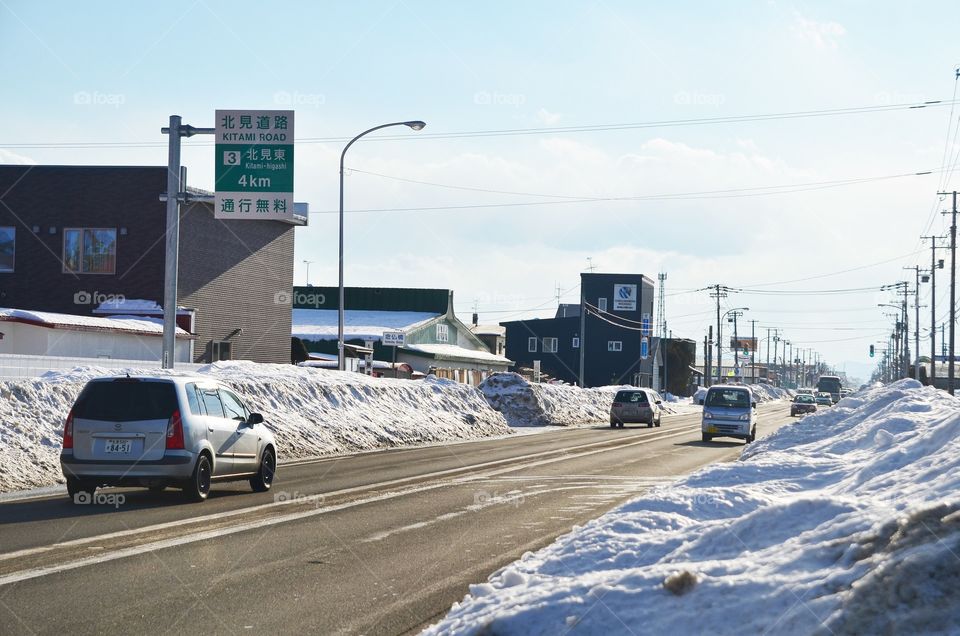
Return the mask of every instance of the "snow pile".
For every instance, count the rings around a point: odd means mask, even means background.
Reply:
[[[471,586],[471,593],[427,634],[475,634],[632,633],[734,634],[755,633],[957,633],[960,629],[960,404],[960,400],[910,379],[886,387],[872,388],[782,429],[746,448],[740,461],[713,465],[668,486],[659,487],[494,574],[487,584]]]
[[[792,399],[794,392],[783,388],[767,384],[751,384],[747,386],[751,389],[758,403],[780,400],[787,400]],[[699,387],[692,398],[693,404],[699,404],[699,400],[704,399],[707,391],[707,387]]]
[[[611,406],[617,391],[638,388],[627,385],[615,385],[584,389],[577,386],[560,384],[532,383],[514,372],[494,373],[478,387],[493,408],[502,413],[511,426],[567,426],[590,425],[609,422]],[[699,411],[699,407],[693,408],[690,402],[675,398],[673,403],[665,401],[662,406],[664,413],[673,414]]]
[[[609,422],[610,409],[618,387],[594,389],[582,389],[576,386],[532,383],[515,373],[497,373],[491,375],[478,387],[493,409],[502,413],[511,426],[540,426],[549,425],[572,426],[589,423]]]
[[[277,437],[280,460],[351,452],[404,445],[504,435],[511,432],[503,417],[489,407],[482,395],[471,386],[429,377],[421,381],[384,379],[285,365],[256,364],[248,362],[220,362],[203,367],[195,375],[215,378],[236,390],[253,410],[261,412]],[[58,462],[64,418],[84,383],[90,378],[128,372],[132,375],[153,375],[170,373],[158,370],[133,369],[121,371],[86,366],[69,371],[47,373],[40,379],[0,383],[0,492],[52,484],[62,479]]]

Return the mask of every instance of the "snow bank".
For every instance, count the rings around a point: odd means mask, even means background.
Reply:
[[[478,438],[511,433],[503,417],[491,408],[474,387],[429,377],[422,381],[375,379],[359,374],[348,374],[284,365],[257,364],[246,362],[220,362],[201,368],[195,375],[214,377],[236,390],[254,410],[261,411],[277,438],[281,460],[351,452],[403,445]],[[0,492],[48,485],[62,480],[58,460],[63,422],[80,389],[89,378],[127,372],[93,367],[84,367],[62,372],[51,372],[33,381],[0,382]],[[170,373],[158,370],[129,369],[131,375]]]
[[[501,412],[511,426],[563,426],[594,425],[600,423],[608,423],[613,399],[619,390],[629,390],[637,387],[627,385],[607,386],[585,389],[570,385],[531,383],[517,373],[494,373],[478,387],[494,409]],[[690,400],[672,397],[673,401],[664,401],[664,413],[672,414],[699,411],[699,407],[691,408]]]
[[[780,400],[789,400],[795,395],[793,391],[767,384],[750,384],[749,386],[752,390],[759,403]],[[707,387],[699,387],[692,398],[693,404],[698,404],[700,399],[704,399],[707,391]]]
[[[960,629],[960,419],[960,400],[910,379],[885,387],[871,388],[787,426],[747,447],[739,462],[712,465],[671,485],[657,488],[494,574],[486,584],[471,587],[471,593],[426,634],[553,634],[575,629],[582,633],[700,633],[704,634],[783,633],[957,633]]]

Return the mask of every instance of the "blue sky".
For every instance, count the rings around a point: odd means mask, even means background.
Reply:
[[[427,133],[628,123],[882,105],[951,98],[959,53],[951,43],[960,8],[956,3],[832,2],[536,2],[514,3],[368,2],[364,3],[144,2],[61,3],[1,1],[0,6],[0,65],[8,87],[0,104],[0,161],[163,165],[165,139],[158,130],[174,112],[195,126],[211,126],[216,108],[295,108],[297,138],[345,138],[378,123],[412,118],[427,120]],[[668,319],[677,334],[701,340],[711,316],[707,293],[678,293],[718,282],[736,287],[801,279],[904,258],[847,273],[766,288],[786,291],[862,288],[901,280],[904,266],[930,261],[916,240],[935,205],[937,187],[957,187],[956,179],[937,174],[770,196],[566,204],[436,211],[351,213],[347,221],[347,284],[453,287],[461,315],[478,302],[484,322],[524,315],[551,315],[553,288],[573,289],[590,256],[600,271],[668,272]],[[942,164],[950,109],[943,107],[845,116],[575,133],[438,139],[396,128],[403,139],[362,142],[349,151],[347,189],[347,210],[495,204],[555,200],[548,197],[489,193],[409,183],[396,178],[453,186],[557,196],[614,197],[758,187],[890,175],[934,169]],[[731,296],[727,307],[751,306],[750,317],[854,370],[867,363],[868,343],[883,339],[889,323],[875,306],[890,295],[867,292],[836,295]],[[318,212],[297,236],[297,283],[304,283],[307,259],[313,284],[336,284],[336,215],[337,164],[341,142],[297,144],[296,197]],[[198,137],[184,153],[193,186],[212,185],[212,150]],[[134,147],[65,148],[36,146],[90,141],[134,142]]]

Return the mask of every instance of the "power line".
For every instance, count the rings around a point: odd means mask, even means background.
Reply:
[[[873,182],[934,174],[941,172],[943,168],[932,170],[861,178],[769,186],[759,186],[744,188],[656,194],[651,195],[572,198],[566,197],[562,200],[433,206],[422,206],[399,208],[365,208],[346,210],[350,213],[413,212],[421,212],[523,207],[605,202],[627,202],[742,198],[783,194],[821,190]],[[339,214],[339,210],[317,210],[309,214]],[[419,182],[423,184],[459,189],[460,186]],[[538,195],[542,196],[561,196],[559,195]],[[483,190],[471,187],[470,190]],[[527,196],[535,196],[528,193],[523,193]]]
[[[422,139],[455,139],[473,137],[525,136],[532,135],[614,131],[638,129],[695,126],[716,124],[826,117],[897,111],[917,110],[952,105],[956,102],[955,98],[947,101],[935,100],[894,104],[798,111],[791,111],[720,117],[644,121],[640,122],[573,126],[456,131],[444,133],[422,133],[415,136],[386,134],[365,139],[382,141]],[[15,148],[60,148],[64,149],[166,147],[166,142],[40,142],[0,143],[0,147]],[[295,143],[306,144],[344,142],[351,140],[350,135],[329,137],[303,137],[295,139]],[[214,142],[184,142],[185,147],[214,146]]]

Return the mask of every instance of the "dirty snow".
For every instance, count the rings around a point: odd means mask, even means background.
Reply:
[[[569,385],[531,383],[517,373],[494,373],[478,387],[492,407],[502,413],[511,426],[564,426],[595,425],[599,423],[608,423],[613,400],[618,390],[637,388],[630,386],[609,386],[585,389]],[[665,413],[677,413],[698,412],[701,408],[688,400],[674,403],[664,403]]]
[[[426,634],[682,633],[689,634],[800,633],[807,634],[960,633],[960,400],[908,379],[889,386],[870,388],[788,426],[746,448],[740,461],[713,465],[668,486],[659,487],[492,575],[488,582],[471,586],[470,594]]]
[[[243,362],[220,362],[203,367],[195,375],[215,378],[234,388],[254,410],[260,411],[277,437],[281,460],[345,453],[403,445],[483,438],[512,433],[503,417],[488,406],[482,395],[471,386],[430,377],[420,381],[383,379],[287,365],[272,365]],[[119,371],[94,367],[83,367],[63,372],[51,372],[35,380],[0,382],[0,492],[50,485],[62,480],[58,461],[64,417],[87,379],[98,376],[116,375]],[[129,369],[131,375],[169,373],[158,370]]]

